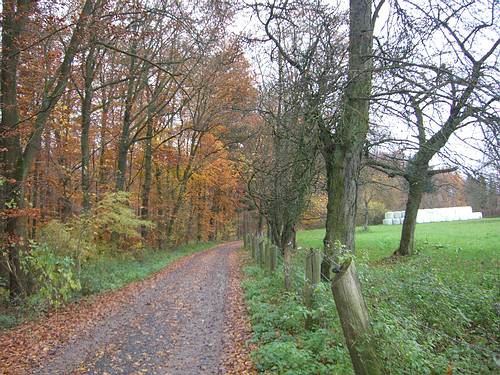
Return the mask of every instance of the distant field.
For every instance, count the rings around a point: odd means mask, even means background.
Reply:
[[[417,224],[416,235],[416,248],[425,255],[451,255],[466,259],[486,259],[500,261],[500,218],[489,219]],[[365,232],[358,228],[356,234],[356,251],[359,256],[367,256],[370,261],[375,261],[390,256],[398,246],[402,225],[387,226],[379,225],[369,227],[369,231]],[[319,229],[298,232],[297,239],[299,246],[321,248],[324,235],[324,229]]]

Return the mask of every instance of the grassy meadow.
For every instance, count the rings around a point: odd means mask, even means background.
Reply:
[[[396,259],[390,257],[398,245],[401,226],[372,226],[366,233],[359,229],[356,235],[356,260],[363,290],[374,325],[379,351],[384,363],[384,374],[496,374],[500,369],[500,219],[421,224],[417,225],[416,241],[417,255]],[[282,272],[269,277],[256,266],[247,266],[246,298],[252,317],[255,341],[259,343],[259,349],[252,355],[260,371],[281,374],[351,374],[352,370],[328,283],[322,285],[316,290],[317,306],[309,312],[303,307],[301,292],[304,280],[303,263],[306,249],[310,247],[321,248],[324,231],[320,230],[299,231],[297,240],[300,247],[294,258],[294,293],[284,293]],[[306,331],[303,326],[306,314],[312,314],[319,321],[313,331]]]
[[[479,261],[484,260],[493,260],[500,261],[500,218],[490,219],[433,223],[417,224],[416,231],[416,249],[422,254],[438,258],[445,255],[453,256],[465,260]],[[379,225],[370,227],[368,231],[363,231],[361,227],[357,227],[356,238],[356,251],[359,256],[365,256],[371,261],[376,261],[390,256],[398,248],[402,225]],[[297,233],[297,241],[300,246],[307,247],[321,248],[324,235],[324,228],[315,230],[301,231]]]

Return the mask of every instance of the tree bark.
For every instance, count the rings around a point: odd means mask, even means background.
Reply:
[[[106,97],[103,97],[102,102],[101,124],[99,142],[99,159],[98,163],[99,173],[96,183],[96,203],[102,194],[101,187],[106,184],[107,170],[105,165],[106,161],[106,135],[108,119],[109,106],[110,102]]]
[[[21,34],[26,24],[31,6],[31,1],[13,1],[5,0],[3,4],[1,75],[1,88],[0,103],[2,111],[0,137],[0,161],[2,169],[2,176],[6,180],[1,184],[2,192],[0,207],[5,218],[2,218],[2,231],[6,237],[2,239],[8,254],[9,284],[10,296],[13,300],[21,294],[21,286],[18,276],[20,275],[19,252],[19,243],[22,239],[21,226],[21,218],[7,211],[8,208],[22,209],[23,203],[22,175],[18,166],[22,158],[22,149],[18,130],[19,124],[19,116],[17,86],[17,75],[20,53],[20,44]]]
[[[84,92],[82,99],[82,122],[81,145],[81,170],[82,200],[82,207],[84,212],[89,212],[91,207],[90,200],[90,180],[89,169],[90,159],[89,134],[91,123],[91,119],[93,92],[92,84],[96,65],[95,52],[95,47],[91,46],[85,60]]]
[[[150,112],[149,111],[146,126],[145,152],[144,153],[144,181],[142,191],[141,218],[145,220],[149,219],[149,198],[151,189],[152,179],[152,147],[153,125],[153,120]],[[144,239],[147,238],[148,232],[147,228],[144,225],[141,229],[141,234]]]
[[[117,162],[117,170],[115,187],[117,191],[121,191],[125,190],[126,173],[127,165],[127,158],[130,145],[129,137],[130,129],[132,122],[132,109],[134,102],[134,95],[136,88],[136,80],[135,76],[136,68],[136,41],[133,41],[130,47],[131,57],[130,56],[129,75],[125,102],[124,105],[124,114],[121,134],[119,140]]]
[[[413,255],[414,251],[414,236],[418,211],[424,191],[424,186],[427,181],[427,177],[424,172],[424,175],[420,177],[416,176],[409,181],[409,191],[406,206],[405,213],[399,247],[396,254],[401,255]]]
[[[339,254],[340,249],[336,244],[337,240],[349,251],[354,252],[355,248],[354,234],[355,230],[357,183],[360,167],[362,150],[369,128],[369,103],[371,91],[372,71],[372,57],[373,29],[371,15],[371,0],[350,0],[349,69],[348,76],[349,82],[344,92],[342,112],[336,126],[334,135],[322,133],[323,153],[327,170],[328,196],[326,233],[324,241],[324,247],[325,255],[322,267],[323,277],[329,280],[332,266]]]

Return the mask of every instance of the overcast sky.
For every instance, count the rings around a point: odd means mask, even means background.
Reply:
[[[464,166],[474,168],[481,164],[484,155],[481,152],[483,135],[481,131],[472,125],[458,131],[451,137],[446,149],[448,154],[453,154],[453,160],[460,166]],[[244,9],[237,13],[230,29],[237,34],[263,35],[263,29],[259,22],[249,9]],[[255,46],[251,47],[246,45],[246,54],[252,65],[258,81],[261,69],[267,64],[262,64],[266,59],[263,46]],[[383,35],[386,31],[386,22],[390,14],[389,1],[386,1],[380,12],[379,18],[376,25],[375,31],[375,35]],[[395,123],[391,124],[391,132],[398,138],[412,137],[414,135],[409,132],[407,126],[401,123]],[[477,52],[489,48],[492,44],[492,40],[500,36],[496,35],[488,35],[488,37],[479,38],[474,44]],[[450,162],[441,156],[437,156],[431,161],[431,165],[450,165]],[[436,35],[432,41],[435,46],[443,45],[446,41]],[[339,8],[347,10],[349,1],[345,0],[338,4]],[[338,3],[334,0],[330,0],[327,2],[333,5]],[[428,0],[420,0],[424,5]]]

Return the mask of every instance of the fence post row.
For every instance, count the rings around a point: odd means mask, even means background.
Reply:
[[[250,234],[244,234],[244,248],[250,251],[253,260],[258,263],[260,267],[266,270],[270,274],[274,273],[277,269],[278,257],[279,248],[275,245],[271,243],[268,239],[254,235]]]

